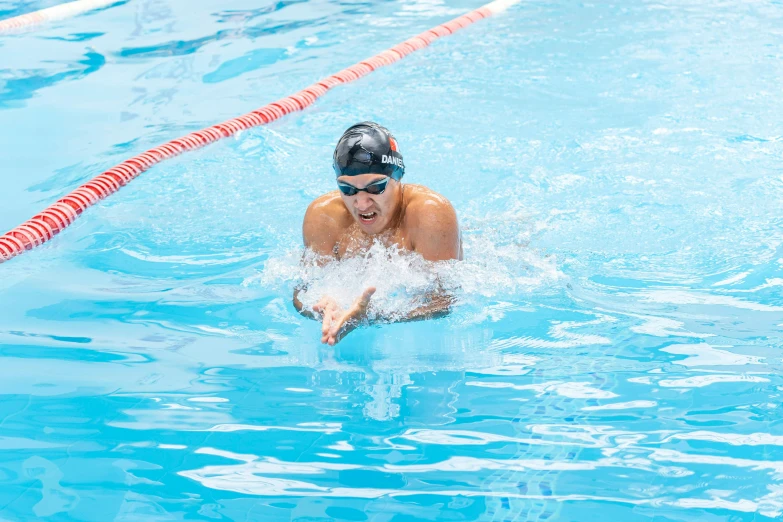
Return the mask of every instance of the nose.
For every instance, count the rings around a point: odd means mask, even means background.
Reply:
[[[369,209],[373,205],[373,201],[365,192],[361,192],[356,195],[354,202],[354,206],[358,211],[362,212]]]

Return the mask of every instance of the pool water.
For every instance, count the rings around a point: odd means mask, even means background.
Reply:
[[[667,0],[609,3],[524,2],[351,84],[335,88],[307,110],[158,165],[90,211],[50,243],[0,266],[0,517],[4,520],[365,520],[762,521],[783,516],[783,97],[783,3]],[[0,40],[0,228],[7,231],[98,173],[152,146],[267,104],[481,4],[465,0],[307,1],[130,0]],[[466,261],[430,269],[408,254],[376,248],[373,257],[319,270],[300,266],[302,216],[311,199],[334,188],[330,154],[342,129],[365,118],[382,122],[396,135],[407,165],[406,181],[428,185],[454,202],[463,231]],[[450,317],[425,322],[380,324],[355,331],[333,348],[319,344],[320,326],[294,313],[290,293],[302,278],[347,300],[367,284],[382,284],[374,303],[386,315],[403,311],[436,277],[448,281],[459,302]],[[0,0],[0,17],[13,16],[58,3]]]

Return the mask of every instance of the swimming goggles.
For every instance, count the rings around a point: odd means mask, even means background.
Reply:
[[[390,178],[387,177],[369,184],[364,188],[358,188],[352,185],[343,183],[338,181],[338,188],[345,196],[353,196],[361,192],[366,192],[371,195],[381,195],[385,190]]]

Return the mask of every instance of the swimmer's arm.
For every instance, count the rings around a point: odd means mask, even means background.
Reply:
[[[410,226],[413,250],[421,255],[425,260],[434,262],[439,261],[462,260],[462,253],[461,236],[456,213],[450,202],[441,196],[425,198],[410,209]],[[405,322],[423,320],[443,317],[449,314],[455,301],[454,297],[449,295],[439,288],[428,296],[427,303],[408,313],[401,321]]]
[[[294,288],[293,300],[293,304],[298,313],[307,318],[312,319],[316,319],[318,318],[315,313],[311,310],[305,309],[304,306],[299,297],[299,295],[301,292],[306,290],[306,286],[301,285]]]
[[[446,317],[451,311],[451,307],[457,301],[454,297],[444,293],[437,293],[430,296],[427,303],[415,309],[407,314],[404,318],[400,319],[400,322],[409,322],[432,319]]]
[[[308,207],[305,214],[302,227],[303,241],[305,247],[318,255],[324,263],[337,258],[335,249],[344,226],[341,222],[341,213],[345,212],[341,201],[332,193],[328,193],[314,200]]]
[[[421,255],[426,261],[462,260],[462,253],[461,236],[456,213],[450,202],[441,196],[430,198],[418,202],[409,209],[409,220],[406,227],[410,235],[413,250]]]
[[[305,214],[302,229],[304,247],[318,255],[316,262],[321,265],[337,258],[335,248],[340,235],[340,222],[335,218],[333,205],[336,200],[331,192],[314,200],[308,207]],[[299,296],[302,291],[306,290],[306,286],[300,285],[295,288],[293,295],[293,305],[298,312],[305,317],[318,320],[318,316],[312,310],[304,309],[303,305]]]

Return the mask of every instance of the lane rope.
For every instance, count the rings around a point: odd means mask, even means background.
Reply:
[[[311,105],[333,87],[354,81],[381,67],[389,65],[443,37],[451,34],[479,20],[500,13],[521,0],[496,0],[477,9],[424,32],[372,57],[340,71],[298,92],[246,114],[175,139],[133,157],[106,171],[76,189],[30,219],[0,237],[0,264],[48,241],[71,224],[88,208],[112,194],[154,165],[184,152],[197,149],[241,131],[272,122],[290,113],[302,110]]]
[[[49,22],[65,19],[76,16],[85,12],[108,6],[117,2],[119,0],[78,0],[74,1],[18,16],[0,21],[0,34],[16,32],[27,29],[34,26]]]

